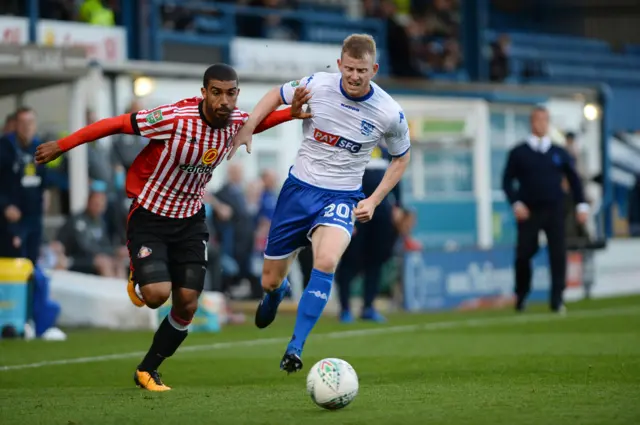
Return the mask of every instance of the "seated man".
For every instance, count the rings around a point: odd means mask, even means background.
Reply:
[[[94,274],[106,277],[127,278],[127,271],[128,253],[125,246],[115,247],[109,237],[105,221],[103,217],[107,200],[104,192],[92,191],[89,196],[87,208],[84,212],[71,217],[59,231],[58,239],[64,247],[69,263],[69,270],[84,273]]]

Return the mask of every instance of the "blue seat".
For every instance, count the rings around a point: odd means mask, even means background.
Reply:
[[[629,55],[639,55],[640,57],[640,45],[638,44],[625,44],[623,47],[623,52]]]
[[[571,64],[579,64],[626,69],[636,69],[640,68],[640,56],[623,55],[614,53],[595,53],[585,54],[581,52],[543,49],[529,47],[513,47],[510,52],[510,57],[515,59],[530,60]]]
[[[546,48],[562,50],[570,50],[584,52],[611,52],[610,44],[603,40],[585,38],[581,37],[561,35],[532,33],[520,32],[506,32],[509,36],[513,45],[518,46],[540,48]],[[501,33],[491,30],[487,30],[484,35],[485,41],[490,42],[496,40]]]
[[[598,68],[590,66],[557,64],[555,63],[548,63],[545,68],[545,74],[551,80],[561,81],[578,80],[586,82],[602,82],[632,84],[640,84],[640,74],[631,70],[616,69]]]
[[[222,19],[215,17],[203,15],[196,15],[194,19],[194,26],[198,32],[207,33],[216,33],[225,32],[226,30]]]

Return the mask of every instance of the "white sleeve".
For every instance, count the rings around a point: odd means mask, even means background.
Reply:
[[[394,116],[392,117],[390,126],[385,133],[384,136],[389,153],[393,157],[398,157],[402,156],[408,152],[410,148],[410,135],[407,120],[402,109],[397,109]]]
[[[313,75],[302,78],[301,80],[294,80],[286,83],[281,86],[280,91],[280,95],[283,103],[287,105],[291,104],[294,94],[296,88],[300,86],[307,86],[314,77]]]

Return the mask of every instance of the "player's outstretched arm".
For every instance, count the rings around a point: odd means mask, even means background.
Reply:
[[[278,111],[272,111],[284,102],[278,90],[277,93],[278,99],[273,99],[276,88],[265,95],[257,105],[247,121],[233,139],[233,145],[227,156],[227,160],[231,160],[239,147],[245,145],[248,153],[251,153],[252,136],[274,126],[290,120],[294,118],[301,119],[312,118],[312,113],[304,112],[303,107],[311,98],[311,94],[309,90],[304,87],[298,87],[293,94],[291,102],[292,107]],[[260,124],[254,125],[260,118]]]
[[[257,134],[268,129],[293,119],[304,119],[311,118],[312,114],[304,111],[303,107],[311,98],[311,94],[309,90],[303,87],[296,88],[291,107],[271,112],[256,128],[252,134]]]
[[[36,163],[43,164],[50,162],[56,159],[65,152],[73,148],[82,144],[100,139],[104,137],[116,134],[135,134],[132,123],[131,114],[124,114],[119,116],[101,120],[87,126],[58,141],[52,141],[39,145],[36,150],[35,159]]]
[[[279,92],[279,88],[276,87],[271,90],[260,100],[251,113],[249,118],[243,127],[253,132],[264,119],[278,107],[283,104]]]

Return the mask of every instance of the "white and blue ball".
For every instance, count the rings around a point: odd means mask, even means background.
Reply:
[[[313,365],[308,374],[307,379],[307,390],[311,398],[317,406],[330,410],[336,410],[344,408],[352,402],[358,394],[359,386],[358,376],[352,366],[347,362],[341,359],[333,358],[326,358]]]

